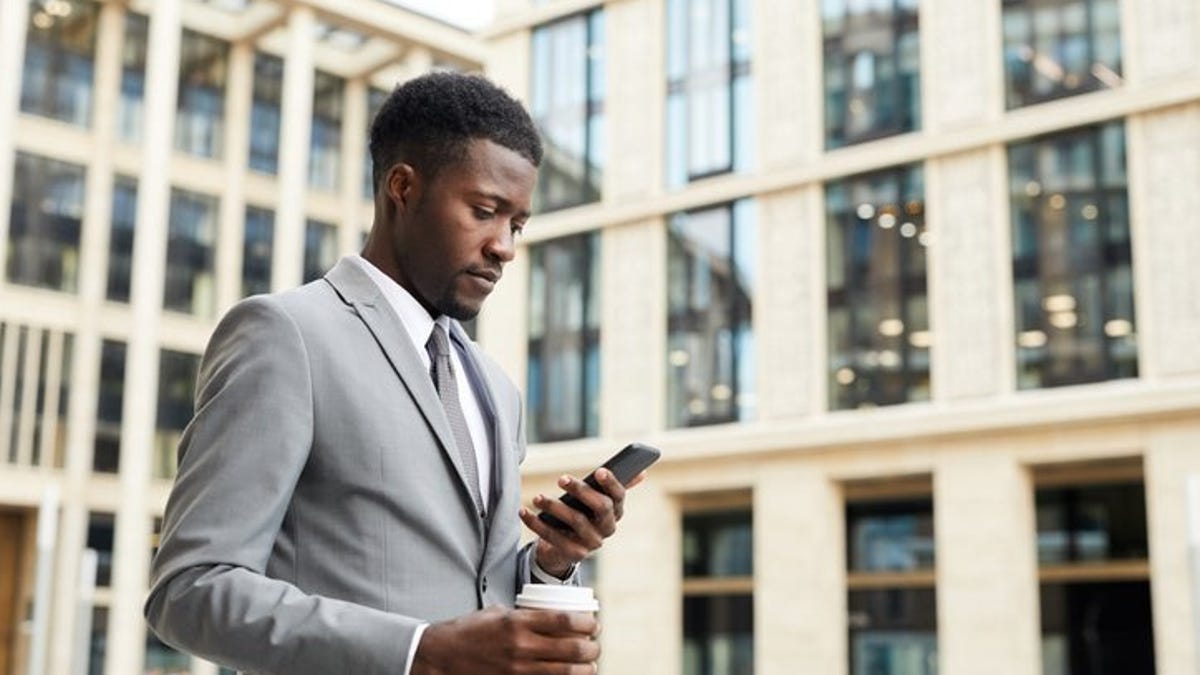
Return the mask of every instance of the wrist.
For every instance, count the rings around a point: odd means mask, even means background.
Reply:
[[[442,624],[430,624],[422,634],[415,653],[409,675],[443,675],[441,654],[442,642]]]
[[[566,579],[574,570],[575,562],[562,555],[553,547],[543,540],[539,539],[534,550],[534,561],[541,570],[561,580]]]

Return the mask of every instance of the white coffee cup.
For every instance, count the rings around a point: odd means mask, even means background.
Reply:
[[[593,589],[585,587],[544,584],[526,583],[516,598],[516,604],[518,608],[562,611],[571,612],[597,612],[599,608],[598,602],[594,595]]]

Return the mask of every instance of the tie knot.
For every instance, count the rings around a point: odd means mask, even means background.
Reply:
[[[450,353],[450,349],[448,337],[446,331],[441,324],[435,322],[432,332],[426,345],[427,349],[434,358],[448,357]]]

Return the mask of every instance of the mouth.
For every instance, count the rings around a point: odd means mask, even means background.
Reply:
[[[467,273],[473,276],[488,282],[493,285],[499,281],[502,275],[502,272],[498,270],[485,270],[469,270]]]

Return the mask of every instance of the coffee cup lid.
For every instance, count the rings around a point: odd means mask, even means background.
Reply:
[[[595,599],[593,589],[587,587],[565,586],[546,584],[531,584],[524,584],[522,591],[516,598],[516,605],[521,608],[584,612],[594,612],[599,610],[598,601]]]

